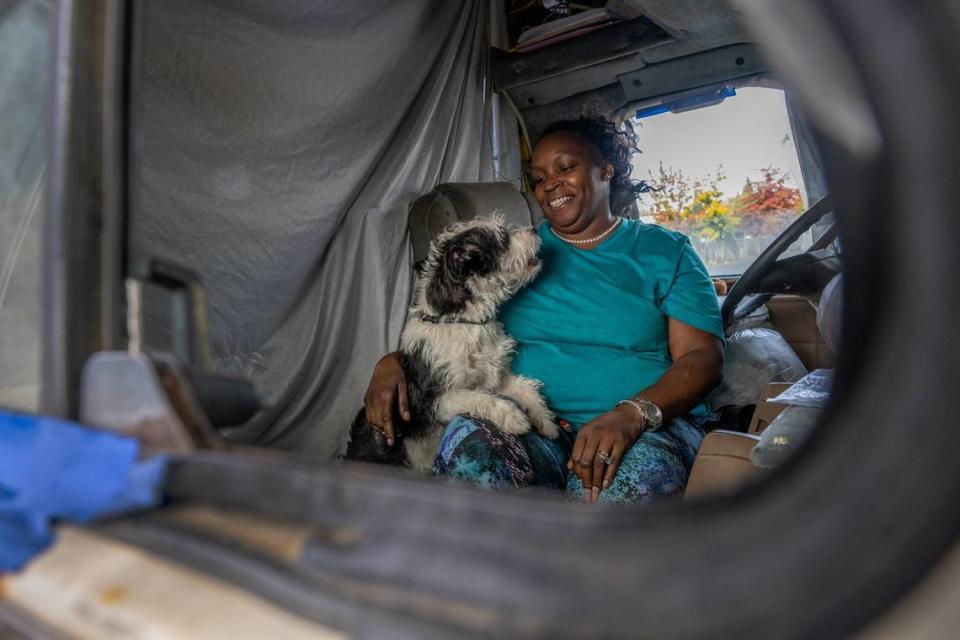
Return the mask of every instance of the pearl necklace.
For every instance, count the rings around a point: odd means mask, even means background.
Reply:
[[[565,238],[561,235],[551,226],[551,230],[556,237],[569,244],[576,245],[584,245],[593,243],[603,239],[615,230],[619,225],[622,218],[618,217],[614,223],[614,224],[601,234],[593,238],[577,240]]]

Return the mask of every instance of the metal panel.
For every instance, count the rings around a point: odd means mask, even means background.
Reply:
[[[747,44],[739,44],[720,48],[653,65],[619,76],[625,94],[630,101],[637,101],[735,79],[756,75],[765,71],[766,67],[753,45]]]
[[[45,413],[62,417],[76,417],[80,369],[90,353],[114,346],[120,341],[123,249],[121,240],[125,182],[122,170],[124,164],[125,114],[124,70],[127,16],[125,0],[61,1],[57,14],[53,104],[50,143],[51,151],[44,253],[45,257],[41,409]]]

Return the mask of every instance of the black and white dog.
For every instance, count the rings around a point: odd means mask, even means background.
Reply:
[[[540,393],[540,382],[511,373],[510,362],[515,345],[495,316],[498,307],[538,275],[540,240],[532,228],[507,228],[498,215],[457,224],[434,240],[419,277],[415,294],[401,338],[401,352],[412,420],[402,426],[403,438],[390,449],[382,435],[374,431],[362,410],[352,426],[346,459],[407,465],[421,471],[430,471],[445,425],[459,413],[488,421],[508,434],[523,434],[533,428],[546,437],[557,438],[558,428]]]

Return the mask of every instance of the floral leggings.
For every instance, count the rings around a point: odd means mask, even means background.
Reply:
[[[519,436],[506,434],[490,423],[467,416],[458,416],[447,425],[433,469],[435,475],[496,490],[526,487],[564,488],[572,499],[584,499],[583,484],[576,475],[567,471],[566,465],[573,448],[575,431],[562,431],[559,439],[551,440],[532,432]],[[656,432],[646,432],[627,450],[612,484],[600,493],[598,502],[617,503],[639,503],[662,497],[682,494],[691,467],[704,433],[695,423],[678,417]]]

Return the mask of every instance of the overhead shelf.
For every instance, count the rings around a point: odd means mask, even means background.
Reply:
[[[536,82],[572,71],[632,54],[656,46],[675,41],[673,37],[660,27],[645,18],[641,17],[613,24],[572,39],[532,51],[511,53],[492,47],[493,85],[495,91],[504,91]]]

